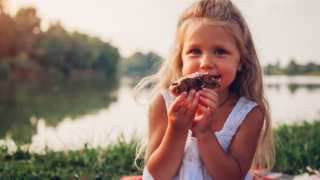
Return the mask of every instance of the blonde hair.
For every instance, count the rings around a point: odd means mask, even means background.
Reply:
[[[251,34],[251,33],[245,20],[238,8],[229,0],[202,0],[191,5],[181,16],[177,26],[175,39],[171,53],[168,58],[164,59],[162,62],[161,67],[157,73],[141,80],[134,90],[135,94],[150,83],[153,85],[151,93],[153,97],[159,90],[167,90],[172,82],[182,77],[182,62],[181,55],[183,48],[186,33],[189,33],[190,27],[194,30],[204,24],[221,25],[227,29],[236,39],[240,53],[240,61],[243,63],[242,70],[238,72],[235,79],[229,87],[231,92],[235,93],[240,97],[244,97],[257,103],[264,113],[264,125],[259,140],[252,166],[256,165],[266,170],[261,174],[262,178],[269,172],[270,172],[274,164],[275,154],[274,152],[273,137],[271,129],[271,120],[268,101],[265,97],[262,76],[262,71]],[[141,155],[147,144],[143,144],[137,154],[136,160]]]

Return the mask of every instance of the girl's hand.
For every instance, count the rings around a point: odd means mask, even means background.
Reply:
[[[187,97],[187,92],[184,92],[178,96],[171,106],[168,113],[169,125],[171,125],[175,130],[180,131],[185,131],[191,128],[192,124],[194,120],[200,96],[198,92],[194,92],[196,91],[192,89]]]
[[[199,92],[200,94],[200,102],[198,106],[197,116],[196,116],[192,126],[192,131],[200,133],[209,130],[211,130],[211,125],[213,120],[216,116],[218,109],[218,93],[213,90],[204,88],[203,90]]]

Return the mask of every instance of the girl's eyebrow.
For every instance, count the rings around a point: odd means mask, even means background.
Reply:
[[[192,43],[188,44],[189,43],[186,44],[188,48],[190,48],[199,47],[200,45],[196,43]]]
[[[215,48],[215,49],[219,48],[226,49],[224,48],[228,49],[232,49],[233,47],[233,45],[231,45],[228,43],[222,43],[224,42],[221,43],[212,45],[211,48]],[[203,43],[186,43],[185,46],[186,44],[188,49],[192,48],[196,48],[201,47]]]

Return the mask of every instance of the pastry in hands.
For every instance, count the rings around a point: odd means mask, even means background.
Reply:
[[[189,93],[189,91],[193,89],[197,91],[201,90],[204,88],[215,89],[220,87],[221,86],[220,84],[221,78],[210,75],[208,73],[202,74],[201,74],[197,72],[184,77],[183,77],[176,81],[170,85],[169,89],[173,95],[174,94],[175,96],[179,96],[182,92],[187,91],[185,92]]]

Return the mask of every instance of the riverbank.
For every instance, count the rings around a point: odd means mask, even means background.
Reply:
[[[73,151],[55,152],[49,149],[45,149],[43,153],[39,154],[29,151],[27,147],[21,144],[17,144],[17,149],[11,153],[7,145],[0,146],[0,179],[119,179],[125,175],[141,175],[142,171],[134,166],[134,161],[137,138],[135,137],[128,141],[122,136],[115,142],[110,144],[105,148],[90,148],[88,144],[81,150]],[[287,125],[280,125],[273,131],[275,136],[276,163],[272,171],[281,173],[283,177],[294,177],[300,174],[307,173],[306,165],[314,169],[320,170],[320,119],[311,123],[305,122],[301,124]]]
[[[87,144],[82,150],[70,151],[72,150],[61,152],[55,152],[49,149],[45,149],[43,153],[39,154],[29,151],[28,148],[20,144],[17,144],[17,149],[10,153],[8,146],[4,145],[0,146],[0,179],[52,179],[56,180],[65,179],[71,180],[76,179],[119,179],[125,175],[137,175],[142,174],[142,171],[136,168],[133,164],[135,153],[137,138],[132,138],[128,143],[122,135],[116,142],[110,144],[105,148],[91,148]]]

